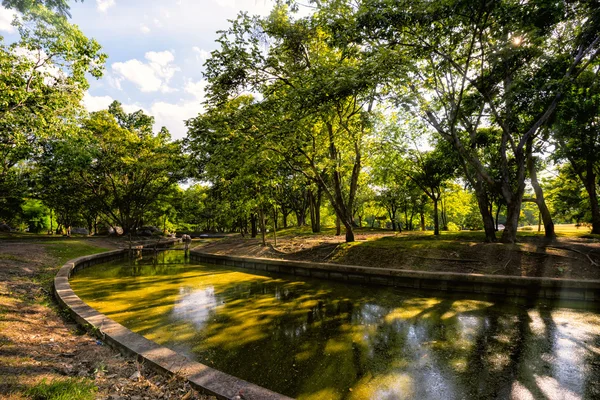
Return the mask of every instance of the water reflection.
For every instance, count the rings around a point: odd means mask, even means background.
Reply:
[[[172,318],[179,320],[188,321],[194,324],[197,329],[201,329],[207,321],[211,312],[217,307],[217,299],[215,295],[214,287],[210,286],[205,288],[197,290],[189,287],[183,287],[179,288],[179,299],[175,302],[172,313]]]
[[[133,330],[211,366],[279,392],[303,399],[447,399],[462,398],[575,399],[600,397],[600,316],[595,312],[534,306],[511,306],[491,300],[423,296],[390,288],[373,288],[271,274],[255,274],[235,268],[184,264],[182,253],[166,252],[154,260],[140,260],[133,267],[126,262],[98,266],[78,272],[72,283],[77,293],[91,305]]]

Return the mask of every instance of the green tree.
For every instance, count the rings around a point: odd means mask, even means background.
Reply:
[[[46,140],[42,146],[42,152],[36,159],[34,174],[35,179],[34,195],[43,201],[55,214],[58,228],[63,227],[67,230],[84,219],[91,234],[95,226],[101,204],[98,200],[86,186],[79,173],[82,169],[87,167],[90,161],[89,156],[84,150],[87,143],[85,139],[77,136],[67,138]]]
[[[501,193],[507,205],[507,224],[502,236],[503,242],[514,242],[525,184],[528,150],[539,137],[541,127],[548,122],[565,94],[564,89],[589,67],[600,51],[598,7],[587,1],[549,3],[541,1],[531,1],[523,4],[507,1],[492,2],[457,0],[443,2],[366,0],[360,5],[358,13],[359,42],[373,44],[379,57],[386,56],[390,70],[389,86],[404,103],[411,103],[474,171],[477,191],[485,190],[483,183]],[[497,181],[471,148],[479,127],[488,122],[493,123],[502,133],[495,139],[499,143],[501,178]],[[484,196],[478,196],[481,211],[486,209]]]
[[[598,192],[600,185],[600,123],[599,119],[600,111],[600,82],[597,72],[586,71],[570,89],[560,107],[555,120],[551,128],[553,141],[556,146],[555,159],[567,161],[570,165],[571,170],[578,178],[584,186],[588,196],[592,222],[592,233],[600,234],[600,208],[598,196]],[[600,66],[596,65],[597,71]]]
[[[355,50],[336,48],[331,31],[326,23],[328,15],[317,13],[313,16],[294,20],[286,7],[278,4],[268,18],[262,19],[241,15],[219,39],[221,46],[207,62],[207,75],[209,82],[210,103],[214,106],[224,103],[226,98],[245,90],[261,93],[264,99],[259,103],[267,116],[261,130],[263,147],[278,155],[292,168],[321,189],[346,229],[346,241],[354,241],[352,214],[368,136],[370,132],[370,114],[373,97],[372,86],[375,82]],[[264,52],[263,41],[269,41],[268,50]]]
[[[81,100],[88,85],[86,73],[97,78],[101,76],[106,55],[100,52],[100,46],[95,40],[86,38],[77,26],[69,24],[64,16],[58,15],[39,5],[32,5],[26,9],[21,19],[14,22],[20,34],[20,39],[8,46],[0,36],[0,121],[0,185],[2,202],[7,203],[18,196],[13,192],[25,182],[14,183],[21,174],[14,168],[19,164],[31,159],[40,153],[42,140],[51,137],[63,137],[71,134],[76,128],[78,114],[82,111]]]
[[[23,13],[25,13],[29,11],[33,8],[43,5],[50,10],[55,10],[59,14],[63,16],[70,16],[70,8],[67,0],[2,0],[2,6],[9,9],[15,9]],[[79,0],[82,2],[84,0]]]
[[[185,158],[182,154],[181,142],[173,141],[167,131],[163,129],[157,134],[148,134],[148,127],[138,130],[129,130],[120,126],[116,117],[107,111],[100,111],[91,114],[89,118],[82,120],[83,137],[87,140],[81,145],[83,162],[77,162],[73,167],[78,174],[84,186],[99,201],[101,212],[114,224],[121,226],[125,233],[133,233],[143,221],[144,213],[160,202],[162,197],[170,193],[176,183],[185,179]],[[147,124],[153,124],[153,118],[146,118]],[[117,109],[121,106],[115,103],[113,109]]]
[[[545,183],[546,189],[550,203],[555,215],[568,223],[575,222],[578,224],[584,222],[591,220],[589,196],[586,196],[586,188],[569,164],[558,167],[558,175],[550,179]]]

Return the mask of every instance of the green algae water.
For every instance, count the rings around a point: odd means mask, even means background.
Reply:
[[[137,333],[212,367],[286,395],[302,399],[600,399],[600,316],[597,312],[539,305],[511,305],[500,299],[478,299],[437,295],[394,288],[370,287],[227,267],[185,262],[182,251],[167,251],[153,258],[102,264],[79,271],[71,281],[72,288],[88,304]]]

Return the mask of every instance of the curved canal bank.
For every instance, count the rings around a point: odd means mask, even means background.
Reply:
[[[70,276],[80,270],[95,265],[115,260],[123,260],[130,254],[130,250],[116,250],[93,255],[81,257],[69,261],[62,266],[54,280],[54,289],[56,297],[60,305],[66,308],[78,323],[98,336],[106,343],[126,354],[136,356],[140,362],[145,362],[157,369],[187,379],[197,389],[206,394],[213,395],[220,399],[237,399],[242,398],[250,400],[255,399],[263,399],[284,400],[288,398],[253,384],[234,377],[197,362],[192,361],[187,358],[140,335],[131,331],[85,303],[72,290],[69,281]],[[172,246],[179,241],[163,242],[161,248]],[[139,248],[138,251],[143,252],[144,248]],[[154,253],[152,249],[147,250]]]
[[[319,263],[276,259],[241,257],[206,253],[198,250],[191,250],[190,257],[195,261],[213,264],[243,268],[254,270],[290,274],[296,276],[322,278],[346,282],[372,284],[430,291],[439,291],[528,298],[533,299],[544,299],[561,302],[570,302],[577,305],[596,304],[600,305],[600,280],[583,280],[552,278],[524,277],[513,276],[431,272],[357,266],[329,263]]]
[[[73,289],[89,304],[133,331],[204,364],[287,395],[303,399],[415,398],[422,399],[492,397],[539,398],[542,393],[551,393],[544,398],[593,398],[600,395],[597,378],[599,361],[600,316],[593,312],[530,302],[514,305],[506,303],[506,296],[490,296],[484,299],[467,296],[444,296],[428,291],[347,283],[184,261],[182,252],[167,252],[134,262],[116,261],[81,270],[73,279]]]

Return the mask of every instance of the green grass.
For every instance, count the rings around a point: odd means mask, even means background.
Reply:
[[[483,231],[442,231],[439,236],[434,236],[433,231],[429,230],[424,232],[420,231],[406,231],[396,234],[395,240],[402,241],[426,240],[433,241],[449,241],[480,242],[484,241],[485,236]],[[600,235],[591,235],[589,227],[582,227],[578,228],[573,224],[556,224],[555,229],[557,237],[578,237],[592,239],[600,239]],[[310,226],[304,226],[302,227],[291,227],[279,230],[277,233],[278,237],[309,236],[330,236],[335,234],[335,227],[323,227],[321,233],[312,233]],[[538,227],[536,226],[520,227],[517,236],[518,238],[531,237],[538,237],[544,235],[543,226],[541,232],[537,231]],[[387,233],[391,235],[395,233],[389,229],[363,227],[354,229],[355,236],[362,235],[367,235],[368,238],[369,233]],[[266,236],[272,240],[273,233],[269,232]],[[501,238],[502,232],[497,232],[497,238]],[[344,235],[344,229],[342,226],[342,235]]]
[[[34,282],[39,284],[48,290],[50,290],[54,276],[60,266],[71,259],[87,255],[100,253],[108,250],[108,249],[96,246],[85,239],[77,240],[69,239],[64,240],[45,241],[43,244],[48,254],[57,259],[56,262],[51,265],[46,266],[33,280]]]
[[[592,239],[600,239],[600,235],[595,234],[591,234],[591,227],[581,227],[577,228],[574,224],[558,224],[554,226],[557,237],[578,237]],[[519,228],[518,236],[539,236],[544,235],[543,225],[541,232],[537,232],[538,228],[537,224],[532,226]],[[532,228],[532,230],[528,231],[521,230],[524,228]]]
[[[335,226],[328,227],[322,226],[320,233],[313,233],[310,226],[304,226],[300,227],[294,226],[286,228],[278,229],[277,232],[278,237],[308,236],[319,235],[323,235],[330,236],[335,235],[336,230]],[[379,233],[392,232],[392,231],[388,229],[377,228],[363,227],[361,228],[355,228],[354,231],[355,235],[358,234]],[[272,228],[265,237],[272,239],[273,235]],[[343,236],[345,231],[343,225],[341,230]],[[260,237],[260,232],[257,236]]]
[[[49,382],[45,379],[34,386],[27,390],[26,395],[30,396],[33,400],[94,400],[97,388],[92,380],[85,378],[68,378],[66,379],[55,379]]]
[[[95,254],[107,251],[107,249],[99,247],[93,244],[93,242],[83,239],[67,239],[65,240],[46,241],[44,245],[48,253],[52,256],[58,259],[58,263],[62,264],[71,259],[87,255]]]
[[[19,257],[9,254],[0,254],[0,259],[13,261],[22,262],[28,262],[28,260],[24,258]]]
[[[8,233],[4,232],[0,232],[0,241],[12,241],[16,240],[20,241],[25,240],[25,241],[30,240],[38,241],[39,240],[55,240],[62,235],[49,235],[45,233],[38,233],[40,234],[25,232],[12,232]]]

